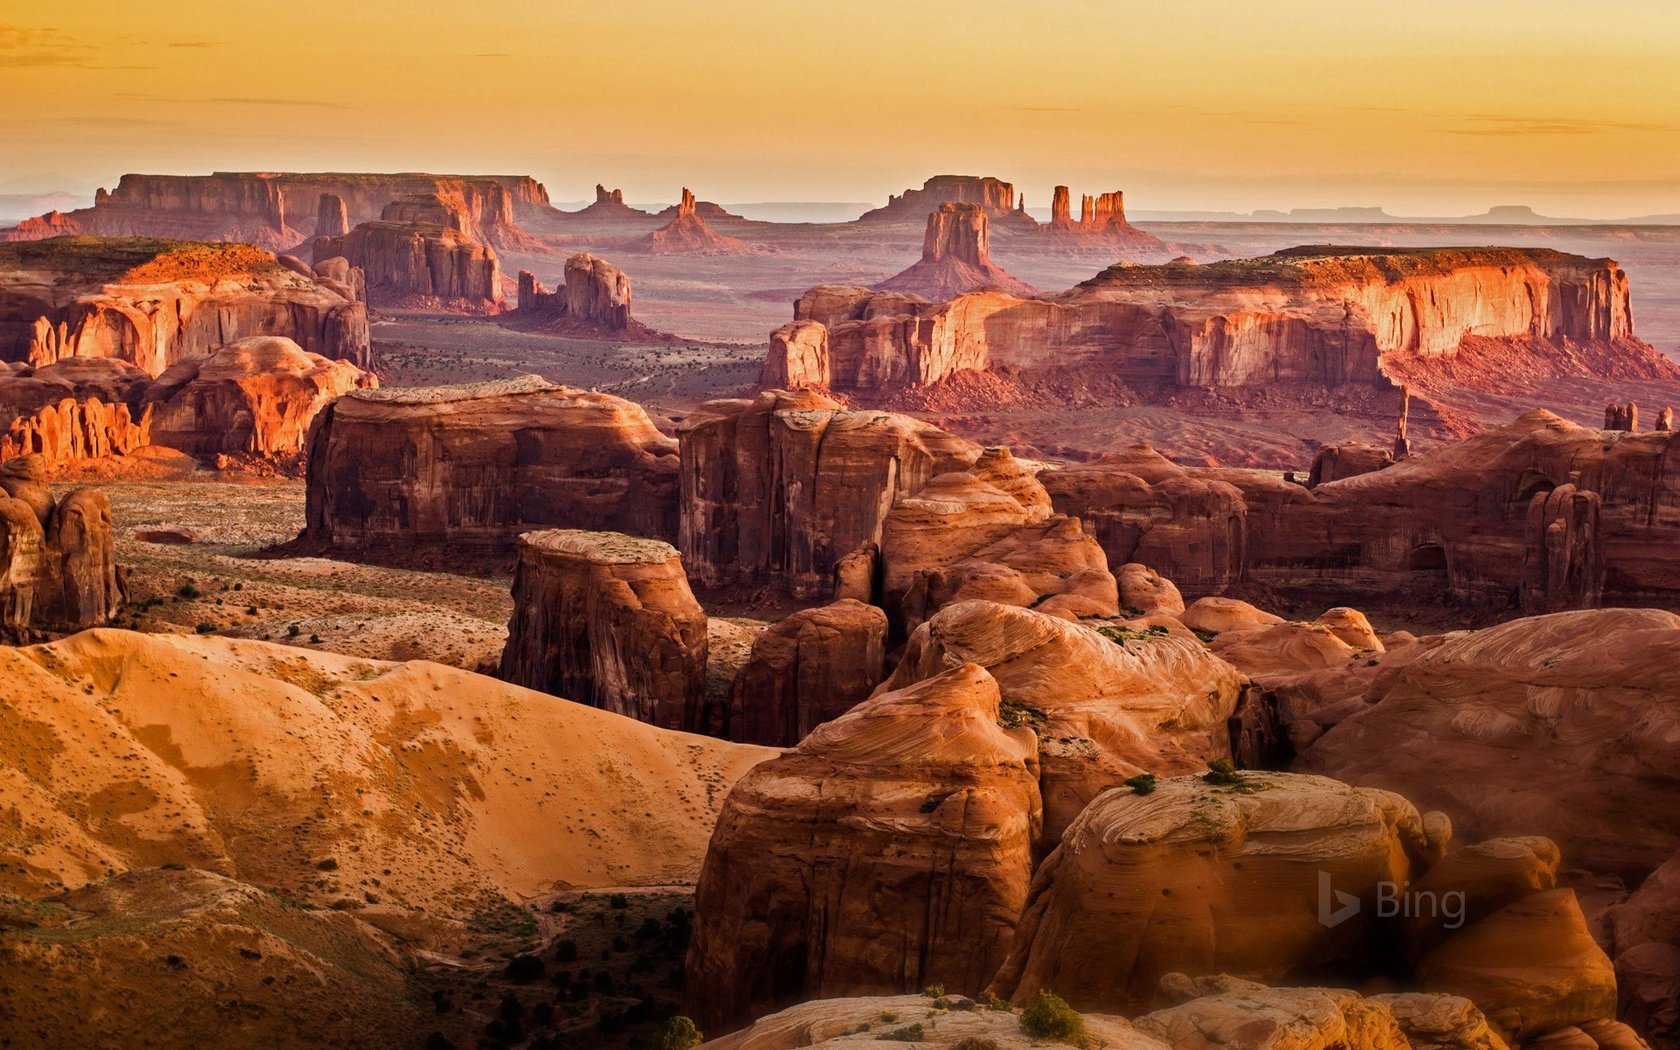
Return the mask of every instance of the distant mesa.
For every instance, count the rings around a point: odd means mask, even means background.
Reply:
[[[589,253],[580,253],[569,258],[564,266],[564,286],[550,292],[530,271],[521,271],[518,280],[518,308],[510,317],[515,322],[558,333],[625,341],[670,341],[675,337],[653,330],[631,316],[632,287],[629,275],[607,261]]]
[[[698,212],[694,194],[685,186],[681,192],[681,198],[670,221],[633,245],[632,249],[659,255],[718,255],[741,254],[753,251],[752,247],[738,239],[718,234]],[[710,205],[715,212],[727,216],[720,207]]]
[[[322,197],[336,197],[344,209],[343,228],[380,219],[384,208],[396,199],[416,194],[451,194],[461,198],[470,220],[466,232],[472,239],[504,249],[540,252],[547,249],[520,225],[529,221],[541,228],[558,216],[541,184],[526,176],[468,176],[413,173],[302,173],[220,172],[206,176],[124,174],[114,191],[99,190],[92,207],[46,214],[0,232],[0,240],[33,240],[66,233],[112,237],[136,236],[250,243],[273,250],[292,250],[314,236],[338,236],[337,206],[328,205]],[[312,208],[317,213],[313,232],[306,225]]]
[[[937,175],[926,180],[920,189],[907,189],[901,194],[889,196],[887,205],[867,212],[856,221],[861,223],[922,222],[928,214],[946,203],[974,204],[982,208],[989,218],[998,219],[1003,218],[1016,210],[1016,197],[1013,185],[996,178],[959,175]]]
[[[468,313],[497,313],[503,309],[502,273],[495,248],[474,239],[471,232],[476,226],[466,199],[456,191],[404,195],[385,206],[378,221],[362,223],[342,236],[317,237],[313,244],[313,260],[342,259],[363,271],[367,301],[376,306],[438,309]],[[331,224],[338,215],[323,195],[323,209],[333,211],[323,219]]]
[[[1093,245],[1146,253],[1167,252],[1169,247],[1162,240],[1131,225],[1126,218],[1123,192],[1118,190],[1082,196],[1080,216],[1075,222],[1071,209],[1071,194],[1068,186],[1056,186],[1053,193],[1051,221],[1029,230],[1054,243],[1072,245]]]
[[[922,257],[916,264],[876,286],[878,290],[905,292],[942,300],[982,288],[991,288],[1023,296],[1037,294],[1030,286],[1008,274],[990,259],[989,220],[983,205],[968,203],[944,203],[928,214]]]

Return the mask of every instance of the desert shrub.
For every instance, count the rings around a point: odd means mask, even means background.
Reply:
[[[542,959],[534,955],[520,954],[509,960],[504,971],[505,978],[516,983],[525,983],[543,978],[546,973],[546,967]]]
[[[191,600],[200,596],[202,592],[199,589],[190,579],[179,587],[177,593],[180,597]]]
[[[286,632],[288,637],[296,637],[300,632],[300,627],[298,624],[294,623],[289,625]]]
[[[202,635],[215,633],[217,629],[214,624],[206,622],[200,622],[195,627],[195,632]]]
[[[609,902],[610,906],[614,909],[624,909],[628,908],[629,903],[626,895],[622,893],[615,893],[610,897]]]
[[[1125,786],[1129,787],[1138,795],[1146,795],[1151,793],[1156,789],[1157,779],[1154,774],[1145,772],[1131,777],[1124,781]]]
[[[926,997],[935,999],[944,998],[946,991],[944,984],[930,984],[923,992]]]
[[[660,1034],[657,1046],[659,1050],[691,1050],[704,1042],[704,1035],[690,1018],[682,1015],[676,1015],[667,1020]]]
[[[560,940],[556,945],[555,956],[556,960],[562,962],[573,962],[578,958],[578,946],[576,941],[568,938]]]
[[[1242,776],[1236,769],[1231,761],[1226,759],[1214,759],[1208,763],[1209,771],[1201,777],[1206,783],[1214,785],[1236,785],[1242,783]]]
[[[960,1040],[952,1046],[952,1050],[1002,1050],[1001,1044],[995,1040],[987,1037],[969,1036]]]
[[[1029,1036],[1073,1043],[1081,1039],[1085,1031],[1084,1019],[1062,999],[1049,991],[1040,989],[1029,1006],[1022,1013],[1019,1020],[1020,1029]]]
[[[883,1033],[876,1037],[877,1041],[923,1042],[925,1034],[923,1026],[919,1023],[914,1023],[901,1028]]]

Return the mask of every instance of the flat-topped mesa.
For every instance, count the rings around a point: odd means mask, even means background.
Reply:
[[[688,188],[684,187],[674,215],[667,224],[630,245],[629,250],[646,252],[657,255],[674,254],[717,255],[742,253],[752,250],[745,242],[717,233],[698,212],[694,195]]]
[[[1280,382],[1396,388],[1395,374],[1414,385],[1433,376],[1439,360],[1496,341],[1558,375],[1580,375],[1581,364],[1569,345],[1590,345],[1619,378],[1680,378],[1680,370],[1634,337],[1626,274],[1618,264],[1544,249],[1371,249],[1318,247],[1293,249],[1262,258],[1197,265],[1115,265],[1067,292],[1030,299],[994,292],[975,292],[937,303],[861,288],[825,287],[809,290],[795,305],[795,320],[817,320],[829,330],[829,386],[836,392],[876,399],[937,382],[956,371],[1007,368],[1021,380],[1072,376],[1194,388],[1264,387]]]
[[[245,454],[273,458],[291,457],[304,451],[305,437],[316,415],[337,397],[352,390],[377,387],[377,378],[346,362],[334,361],[303,351],[294,341],[281,337],[254,337],[230,344],[207,358],[187,360],[169,368],[147,391],[145,401],[154,443],[200,456]]]
[[[1031,287],[1011,276],[990,260],[989,220],[982,205],[946,202],[928,215],[922,257],[916,264],[876,286],[880,290],[905,292],[941,300],[980,288],[994,288],[1020,295],[1033,295]]]
[[[468,233],[476,240],[506,248],[541,251],[541,244],[519,227],[515,217],[541,221],[555,214],[543,186],[527,176],[468,176],[413,173],[303,173],[221,172],[203,176],[125,174],[114,191],[99,190],[94,206],[58,216],[51,224],[43,217],[0,232],[0,240],[35,239],[61,232],[105,236],[140,236],[246,242],[273,249],[287,249],[307,240],[309,234],[293,227],[291,222],[305,222],[324,194],[338,197],[346,207],[345,228],[377,219],[387,204],[406,195],[444,192],[460,194],[472,219]],[[315,235],[342,235],[317,228]]]
[[[0,597],[0,634],[13,641],[23,640],[40,630],[75,631],[111,622],[125,598],[115,559],[110,503],[104,491],[82,487],[55,501],[47,480],[47,463],[41,455],[26,455],[0,464]]]
[[[682,513],[679,544],[690,573],[708,586],[776,584],[797,595],[827,596],[833,587],[831,576],[837,561],[864,544],[879,542],[886,517],[896,501],[916,491],[938,474],[965,468],[979,455],[978,446],[911,417],[874,411],[850,412],[818,392],[769,391],[755,398],[709,401],[680,424]]]
[[[511,554],[518,533],[552,525],[673,539],[677,533],[677,443],[661,434],[640,406],[610,395],[570,389],[529,377],[462,387],[350,392],[319,413],[308,437],[306,525],[302,538],[347,553],[370,550],[423,555],[445,549],[495,556]]]
[[[13,365],[9,371],[0,370],[0,427],[0,462],[38,453],[49,469],[76,460],[126,454],[151,443],[151,416],[141,403],[152,377],[125,362],[104,358],[67,358],[45,366]]]
[[[704,733],[712,720],[704,709],[708,621],[688,585],[677,550],[667,543],[616,533],[560,529],[521,534],[513,590],[514,609],[498,678],[669,729]]]
[[[919,222],[931,211],[946,203],[968,203],[980,206],[990,218],[1003,218],[1015,210],[1015,191],[1011,184],[992,177],[941,175],[928,178],[920,189],[908,189],[901,194],[889,196],[888,204],[861,215],[859,222]]]
[[[179,361],[204,356],[231,341],[254,335],[280,335],[293,339],[306,350],[368,368],[372,366],[367,311],[342,285],[316,277],[302,264],[245,244],[215,244],[120,238],[65,237],[0,245],[0,359],[44,365],[69,357],[104,357],[125,361],[154,376]]]
[[[361,223],[344,236],[317,238],[312,245],[316,264],[336,257],[363,271],[367,299],[372,305],[433,307],[475,313],[498,313],[503,307],[502,275],[496,250],[473,239],[469,231],[474,225],[465,200],[456,192],[407,195],[387,205],[378,221]]]

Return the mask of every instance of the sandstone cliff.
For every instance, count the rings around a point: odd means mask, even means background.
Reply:
[[[971,443],[909,417],[877,412],[849,412],[819,393],[771,391],[755,399],[713,400],[688,416],[679,428],[683,509],[679,544],[689,571],[706,585],[774,584],[798,594],[827,595],[832,589],[831,574],[838,560],[865,543],[879,542],[887,514],[897,500],[920,489],[936,475],[968,466],[979,453]]]
[[[704,682],[707,652],[707,619],[691,592],[676,549],[666,543],[607,532],[548,530],[521,535],[513,591],[514,611],[498,674],[499,678],[665,728],[699,733],[715,729],[722,712],[706,712]]]
[[[744,253],[752,250],[747,244],[735,238],[718,234],[697,212],[694,194],[685,186],[675,213],[668,223],[632,245],[631,250],[643,251],[657,255],[723,255]]]
[[[945,203],[928,214],[921,259],[911,267],[875,286],[879,290],[905,292],[943,301],[980,288],[993,288],[1021,296],[1030,296],[1035,293],[1030,286],[1008,274],[991,260],[989,221],[984,208],[978,204]]]
[[[74,460],[126,454],[150,443],[150,415],[142,406],[143,396],[152,379],[126,362],[105,358],[67,358],[46,366],[14,365],[10,375],[0,372],[0,420],[7,428],[0,436],[0,461],[39,453],[50,468]]]
[[[498,313],[503,303],[502,275],[496,250],[473,239],[469,231],[474,224],[463,200],[457,195],[426,194],[406,196],[386,206],[379,221],[363,223],[344,236],[317,238],[313,245],[314,261],[341,258],[363,271],[367,301],[374,305],[395,306],[415,305],[472,312]]]
[[[793,747],[819,725],[841,715],[866,698],[885,676],[885,645],[887,638],[887,618],[881,609],[847,597],[829,605],[797,611],[774,624],[753,642],[750,657],[733,679],[727,725],[723,735],[732,740],[784,747]]]
[[[333,361],[302,350],[294,341],[281,337],[255,337],[232,343],[207,358],[187,360],[168,368],[145,393],[146,412],[155,443],[196,455],[245,454],[267,457],[285,457],[302,453],[311,421],[331,401],[350,390],[377,387],[377,378],[344,361]]]
[[[922,222],[928,214],[947,202],[979,205],[990,218],[1004,217],[1016,209],[1015,190],[1011,184],[992,177],[941,175],[928,178],[920,189],[908,189],[901,194],[889,196],[887,205],[865,213],[858,221],[862,223],[891,222]]]
[[[0,632],[15,642],[40,630],[70,631],[109,623],[123,602],[123,590],[115,559],[110,502],[102,490],[86,488],[74,490],[56,500],[46,480],[46,462],[40,455],[27,455],[0,465],[0,559]]]
[[[304,539],[352,552],[371,547],[407,552],[438,545],[480,553],[509,554],[519,533],[538,527],[561,526],[671,539],[677,535],[677,459],[675,442],[661,435],[638,405],[615,397],[555,386],[535,377],[470,386],[396,391],[356,391],[336,400],[317,416],[308,436],[308,490]]]
[[[252,335],[282,335],[323,356],[372,367],[366,308],[339,288],[283,264],[272,253],[242,244],[218,245],[124,239],[60,238],[0,246],[0,358],[42,365],[72,357],[106,357],[127,362],[154,376],[178,361],[204,356],[229,342]]]
[[[518,278],[518,309],[513,318],[549,331],[620,340],[667,340],[672,337],[654,331],[631,316],[632,284],[628,274],[605,260],[588,253],[581,253],[566,259],[563,286],[551,292],[530,271],[521,271]]]

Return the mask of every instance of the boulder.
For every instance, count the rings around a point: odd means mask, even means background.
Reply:
[[[283,457],[301,454],[311,422],[326,405],[347,391],[377,387],[377,378],[347,362],[331,360],[302,350],[294,341],[283,337],[255,337],[235,342],[205,358],[182,362],[165,371],[147,392],[146,401],[155,443],[196,455],[245,454],[267,457]]]
[[[700,878],[686,966],[689,1011],[707,1032],[722,1033],[793,1002],[830,996],[902,993],[939,983],[953,993],[976,994],[1003,960],[1026,892],[1040,819],[1034,745],[1029,737],[999,728],[997,686],[983,669],[967,664],[909,688],[881,694],[815,729],[796,749],[756,766],[727,797]]]
[[[511,554],[517,534],[535,527],[562,526],[671,539],[677,534],[677,443],[661,434],[639,405],[608,395],[565,388],[532,377],[459,387],[349,392],[318,413],[309,433],[305,538],[349,553],[376,547],[400,553],[444,547],[456,552]]]
[[[514,610],[498,673],[500,679],[670,729],[702,733],[715,725],[705,708],[707,621],[689,586],[676,550],[667,543],[613,533],[558,529],[522,534],[513,588]]]
[[[794,612],[773,625],[752,643],[751,657],[735,677],[731,691],[726,738],[734,741],[786,747],[795,745],[820,724],[841,715],[866,698],[885,676],[884,659],[888,619],[879,608],[845,597],[829,605]]]

